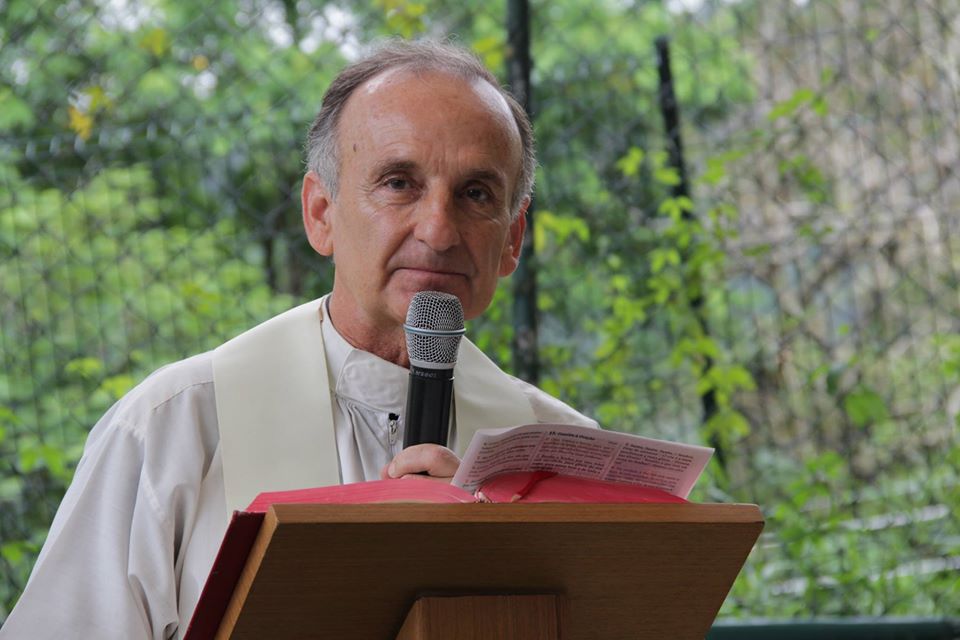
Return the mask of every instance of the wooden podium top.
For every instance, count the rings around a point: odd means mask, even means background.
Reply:
[[[427,504],[275,505],[267,515],[218,633],[218,638],[347,638],[394,639],[415,599],[422,595],[514,594],[558,594],[564,596],[563,638],[703,639],[762,528],[762,515],[755,505],[703,504]]]

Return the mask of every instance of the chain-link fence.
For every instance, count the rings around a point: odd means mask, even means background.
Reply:
[[[958,392],[960,349],[957,304],[960,119],[960,4],[953,0],[532,1],[531,6],[532,103],[541,161],[534,216],[541,385],[616,429],[718,446],[718,455],[696,498],[758,502],[768,517],[767,530],[723,609],[724,615],[955,615],[960,607]],[[328,81],[368,41],[381,35],[458,37],[502,77],[509,56],[505,4],[391,0],[364,3],[263,0],[213,0],[201,4],[163,0],[0,0],[0,619],[21,589],[91,426],[114,400],[159,365],[213,346],[277,311],[328,289],[333,268],[310,251],[298,227],[302,137]],[[487,316],[468,329],[487,353],[509,366],[512,333],[509,286],[503,286]],[[664,123],[664,92],[673,91],[680,108],[679,138]],[[656,40],[669,37],[672,84],[658,72]]]

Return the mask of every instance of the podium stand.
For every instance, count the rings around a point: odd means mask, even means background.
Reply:
[[[335,638],[420,640],[484,638],[565,639],[703,639],[764,524],[755,505],[695,504],[518,504],[432,504],[274,505],[266,515],[215,637],[236,639]]]

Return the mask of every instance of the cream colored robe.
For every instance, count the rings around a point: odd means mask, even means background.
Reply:
[[[224,485],[228,510],[243,508],[258,492],[339,484],[340,475],[321,323],[322,299],[312,301],[275,317],[219,347],[214,353],[213,366],[223,463]],[[531,403],[513,380],[504,373],[466,338],[461,344],[454,376],[455,426],[451,433],[450,447],[461,456],[476,429],[513,426],[537,421]]]

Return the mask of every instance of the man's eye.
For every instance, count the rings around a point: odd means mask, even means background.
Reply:
[[[410,181],[404,178],[391,178],[385,181],[385,183],[389,188],[396,190],[402,190],[406,189],[410,187]]]
[[[485,203],[491,199],[490,193],[485,189],[478,187],[471,187],[466,189],[465,193],[466,197],[476,202]]]

